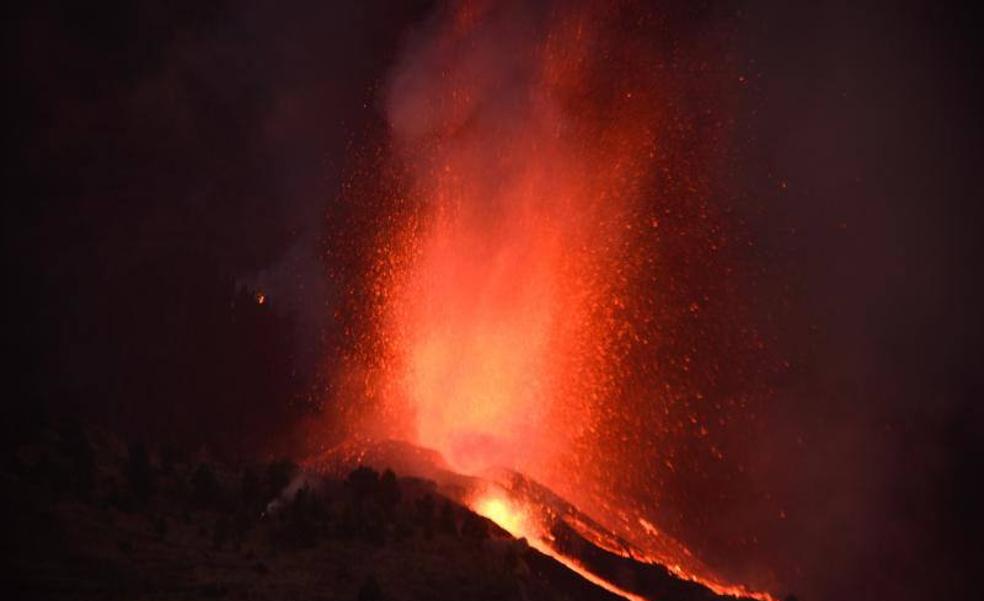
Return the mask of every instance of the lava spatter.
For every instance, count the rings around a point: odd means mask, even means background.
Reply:
[[[661,15],[629,3],[452,2],[412,35],[385,91],[386,140],[375,162],[391,181],[376,190],[389,200],[370,199],[373,234],[362,239],[365,268],[345,283],[363,319],[353,326],[341,389],[350,432],[403,439],[440,453],[451,469],[470,475],[504,467],[547,484],[635,548],[637,556],[724,594],[753,594],[724,582],[671,537],[661,534],[658,506],[677,470],[689,469],[700,478],[719,469],[712,463],[724,455],[707,430],[740,427],[748,388],[735,383],[748,376],[759,342],[735,300],[729,231],[724,211],[712,202],[713,176],[729,131],[728,104],[701,73],[709,57],[681,55]],[[516,497],[476,497],[470,505],[510,531],[525,532],[537,522],[516,505]],[[379,173],[359,172],[356,177],[385,177]],[[618,552],[599,538],[593,544]]]

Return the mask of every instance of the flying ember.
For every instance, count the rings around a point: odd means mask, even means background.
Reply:
[[[369,245],[371,260],[356,284],[373,292],[347,360],[341,396],[352,397],[349,428],[360,435],[403,439],[440,453],[456,472],[478,475],[503,467],[548,485],[636,549],[631,554],[590,528],[578,531],[600,547],[662,565],[719,593],[753,595],[722,581],[687,550],[657,528],[665,474],[698,461],[685,452],[713,418],[724,429],[731,418],[725,409],[743,401],[712,397],[740,368],[749,341],[734,335],[740,308],[726,302],[730,289],[726,229],[710,198],[709,178],[727,130],[727,114],[717,101],[684,102],[693,65],[650,34],[660,18],[630,4],[584,3],[528,6],[518,2],[453,2],[411,37],[386,93],[388,139],[378,178],[390,178]],[[475,496],[468,504],[510,532],[545,547],[549,531],[517,496],[502,492]],[[737,371],[721,366],[732,358]]]

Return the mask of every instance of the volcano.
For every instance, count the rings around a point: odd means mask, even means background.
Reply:
[[[346,444],[311,458],[306,463],[307,469],[331,477],[341,477],[364,465],[379,470],[393,469],[402,474],[432,482],[440,494],[483,516],[514,537],[525,539],[533,548],[555,559],[590,582],[622,597],[633,600],[666,599],[676,601],[708,601],[716,599],[773,600],[772,596],[698,576],[709,572],[684,546],[641,518],[638,525],[642,533],[629,539],[614,532],[544,485],[521,473],[507,468],[488,468],[473,476],[454,471],[438,452],[401,441],[384,440],[375,442]],[[663,557],[680,557],[686,563],[667,564]]]
[[[362,462],[432,479],[450,496],[585,575],[627,595],[754,595],[729,583],[657,525],[669,504],[694,529],[744,476],[740,447],[770,391],[766,384],[775,365],[743,295],[744,257],[741,234],[723,201],[718,167],[726,162],[731,125],[729,92],[737,79],[720,57],[697,47],[682,55],[659,41],[672,31],[658,14],[634,3],[451,2],[415,31],[390,73],[382,97],[386,130],[352,167],[341,196],[349,216],[329,223],[326,247],[329,277],[344,299],[334,316],[345,332],[329,359],[332,383],[325,395],[325,433],[314,432],[309,443],[321,446],[341,440],[405,440],[415,447],[394,451],[390,443],[341,447],[318,464],[341,462],[343,472]],[[730,578],[764,589],[773,587],[766,577],[733,571]],[[712,532],[689,533],[682,540],[697,545]],[[688,495],[687,487],[721,494]]]

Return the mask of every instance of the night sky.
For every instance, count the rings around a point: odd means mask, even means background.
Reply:
[[[407,31],[428,17],[429,2],[250,2],[111,2],[94,9],[75,3],[36,2],[5,9],[6,137],[15,154],[4,163],[5,337],[8,371],[5,412],[14,417],[42,410],[77,414],[135,437],[205,444],[232,455],[271,449],[299,449],[289,435],[297,425],[332,408],[327,389],[334,345],[343,335],[334,316],[341,295],[326,276],[325,238],[337,232],[338,194],[353,161],[367,153],[384,122],[380,91],[401,51]],[[691,36],[728,27],[729,55],[741,57],[749,77],[737,109],[729,179],[734,207],[763,269],[755,284],[776,352],[790,362],[762,421],[770,435],[746,441],[761,488],[786,502],[788,519],[762,533],[763,544],[741,562],[782,563],[787,585],[804,599],[971,598],[970,575],[982,565],[981,431],[980,380],[982,287],[980,281],[981,62],[976,23],[963,9],[926,2],[797,4],[773,0],[655,5]],[[756,507],[736,507],[726,517],[739,523],[763,523]]]

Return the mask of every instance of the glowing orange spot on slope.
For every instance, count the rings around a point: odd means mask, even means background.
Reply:
[[[644,597],[631,593],[596,575],[572,558],[556,551],[545,538],[542,525],[536,524],[530,515],[505,496],[494,493],[478,496],[470,505],[473,511],[491,520],[517,538],[526,538],[531,547],[553,558],[594,584],[632,601],[646,601]]]
[[[506,498],[495,496],[485,496],[476,501],[472,507],[475,512],[491,520],[517,538],[529,536],[526,530],[527,524],[527,517],[520,509],[514,506]]]

